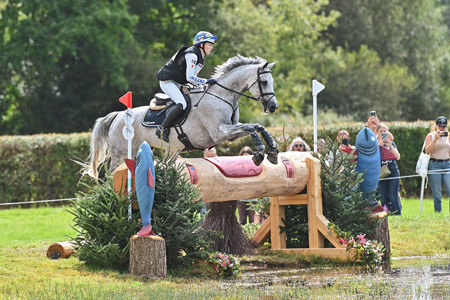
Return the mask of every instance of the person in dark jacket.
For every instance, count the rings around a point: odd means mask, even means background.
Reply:
[[[193,45],[189,47],[183,47],[157,72],[156,77],[160,82],[160,86],[163,92],[169,96],[176,104],[167,111],[165,119],[162,123],[161,127],[155,133],[160,139],[162,130],[162,138],[165,142],[169,142],[170,127],[172,127],[174,122],[181,113],[186,109],[187,105],[183,95],[180,89],[182,85],[189,83],[195,86],[203,84],[212,84],[216,83],[216,79],[212,78],[208,79],[200,78],[197,75],[203,67],[203,60],[205,56],[211,54],[215,41],[218,38],[209,32],[203,31],[199,31],[195,36],[193,40]]]

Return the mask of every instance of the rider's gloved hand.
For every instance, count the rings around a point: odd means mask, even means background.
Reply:
[[[207,80],[206,83],[207,84],[212,85],[217,83],[217,80],[215,78],[211,78]]]

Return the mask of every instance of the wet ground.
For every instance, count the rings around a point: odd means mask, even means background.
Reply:
[[[231,283],[235,288],[256,289],[270,290],[281,292],[291,289],[306,291],[305,300],[314,295],[323,295],[324,299],[406,299],[421,300],[450,299],[450,256],[437,256],[433,257],[413,257],[398,259],[392,259],[391,265],[374,272],[369,271],[361,267],[328,267],[299,269],[291,268],[275,269],[260,265],[247,265],[241,280]]]

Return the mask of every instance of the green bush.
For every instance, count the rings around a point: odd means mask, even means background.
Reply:
[[[166,251],[168,268],[172,268],[190,261],[195,258],[201,258],[206,259],[209,253],[206,251],[213,237],[213,232],[203,230],[201,227],[205,216],[200,213],[203,207],[203,202],[194,200],[198,197],[198,188],[190,183],[190,179],[185,176],[182,172],[185,164],[180,164],[176,161],[178,154],[174,153],[155,158],[155,172],[156,176],[155,195],[152,217],[153,230],[164,238],[166,242]]]
[[[74,228],[77,232],[76,240],[79,258],[90,267],[115,269],[121,271],[128,271],[129,259],[129,238],[138,232],[141,225],[138,221],[139,213],[135,212],[129,221],[128,216],[128,203],[135,200],[135,195],[118,195],[114,190],[111,176],[107,176],[106,180],[101,180],[97,183],[81,183],[88,191],[77,193],[78,200],[73,208],[69,210],[74,216]],[[165,239],[166,246],[167,264],[170,269],[189,262],[196,258],[206,259],[209,253],[205,251],[212,240],[213,232],[202,230],[201,226],[204,216],[199,213],[202,208],[202,202],[194,202],[198,194],[197,188],[190,184],[190,180],[181,171],[184,166],[176,163],[177,154],[155,158],[155,176],[156,182],[154,204],[152,212],[152,223],[153,231]]]
[[[128,211],[129,201],[132,201],[130,195],[120,195],[115,192],[113,186],[112,178],[109,175],[106,180],[88,184],[82,183],[87,188],[87,192],[81,192],[77,194],[78,200],[75,204],[69,211],[74,217],[74,223],[73,227],[78,234],[75,238],[77,251],[80,261],[84,261],[88,266],[96,268],[104,268],[124,271],[128,270],[129,262],[129,240],[139,229],[138,214],[133,214],[130,220],[128,218]]]
[[[31,201],[49,199],[72,198],[79,189],[78,184],[80,177],[79,172],[80,166],[71,159],[85,159],[89,153],[90,133],[81,133],[79,134],[52,134],[25,136],[0,136],[0,203]]]

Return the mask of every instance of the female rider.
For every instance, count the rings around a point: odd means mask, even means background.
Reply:
[[[176,104],[166,111],[166,116],[160,127],[156,130],[156,135],[161,139],[161,127],[163,133],[162,138],[165,142],[169,142],[170,128],[179,115],[186,109],[187,105],[184,97],[180,90],[181,86],[185,84],[190,83],[196,86],[203,84],[213,84],[217,82],[214,78],[206,79],[197,77],[197,75],[203,67],[203,58],[211,53],[213,49],[213,45],[217,37],[206,31],[200,31],[195,36],[193,40],[193,45],[189,47],[183,47],[157,72],[156,77],[160,82],[160,86],[163,92],[169,96]]]

